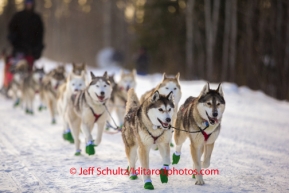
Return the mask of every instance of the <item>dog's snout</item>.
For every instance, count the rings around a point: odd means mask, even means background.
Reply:
[[[101,91],[101,93],[100,93],[102,96],[106,93],[102,91]]]
[[[167,123],[168,122],[171,122],[171,118],[166,118]]]
[[[213,113],[213,117],[217,117],[218,116],[218,112],[216,111],[214,112]]]

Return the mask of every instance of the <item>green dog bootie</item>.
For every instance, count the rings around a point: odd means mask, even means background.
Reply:
[[[172,164],[175,165],[173,164],[178,164],[178,163],[180,159],[180,155],[175,155],[177,154],[173,153],[172,160],[173,160]]]
[[[51,124],[54,124],[52,125],[56,124],[56,120],[54,119],[53,118]]]
[[[174,144],[172,143],[170,143],[170,147],[174,147]]]
[[[146,189],[153,190],[154,188],[154,187],[151,182],[146,182],[144,185],[144,189]]]
[[[138,178],[137,175],[131,175],[130,178],[132,180],[136,180]]]
[[[13,107],[15,107],[19,106],[20,102],[20,99],[17,99],[14,104]]]
[[[193,180],[194,179],[196,178],[194,173],[192,176]]]
[[[169,166],[166,164],[164,164],[163,168],[160,169],[160,179],[162,183],[167,183],[168,181],[168,174]]]
[[[81,150],[77,150],[75,154],[73,155],[77,156],[80,156],[81,154]]]
[[[70,143],[74,143],[74,141],[71,131],[68,131],[66,134],[66,140],[70,142]]]
[[[95,148],[94,150],[95,144],[94,146],[93,141],[92,141],[88,142],[88,144],[86,146],[86,153],[89,155],[94,155],[95,153]]]

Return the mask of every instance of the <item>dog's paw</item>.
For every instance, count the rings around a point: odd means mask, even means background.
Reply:
[[[173,164],[178,164],[178,163],[180,159],[180,155],[175,155],[177,154],[173,153],[172,160],[173,160],[172,164],[175,165]]]
[[[54,119],[53,118],[51,124],[54,125],[56,124],[56,120]]]
[[[78,156],[82,155],[81,154],[81,152],[77,152],[73,155]]]
[[[154,187],[151,182],[146,182],[144,185],[144,189],[146,189],[153,190],[154,188]]]
[[[161,170],[160,168],[160,179],[162,183],[168,183],[168,170],[162,168]]]
[[[204,185],[205,183],[203,179],[197,179],[195,183],[195,185]]]
[[[132,175],[128,178],[130,178],[130,180],[136,180],[138,178],[137,175]]]
[[[95,153],[94,144],[89,144],[91,145],[87,145],[86,148],[86,153],[89,155],[94,155]]]

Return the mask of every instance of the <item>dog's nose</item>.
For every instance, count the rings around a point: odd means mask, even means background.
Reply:
[[[171,119],[170,118],[166,118],[167,123],[168,122],[171,122]]]
[[[102,91],[100,94],[103,95],[106,93]]]
[[[75,89],[76,92],[80,90],[76,89]]]
[[[217,117],[218,116],[218,112],[216,111],[214,112],[213,113],[213,117]]]

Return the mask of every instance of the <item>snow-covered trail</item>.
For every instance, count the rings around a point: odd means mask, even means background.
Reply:
[[[48,111],[40,112],[35,111],[34,116],[26,115],[20,107],[14,109],[12,101],[0,96],[0,192],[128,192],[144,192],[142,178],[131,182],[127,176],[119,175],[78,175],[80,168],[98,167],[114,169],[127,167],[127,163],[123,144],[120,133],[114,135],[104,134],[102,142],[96,149],[96,154],[92,156],[83,155],[78,157],[74,156],[74,146],[62,140],[62,126],[59,116],[57,125],[51,125]],[[205,186],[194,186],[194,180],[188,175],[170,175],[168,184],[162,184],[157,176],[153,174],[152,179],[156,192],[289,192],[288,180],[289,164],[289,103],[278,101],[267,96],[260,92],[252,91],[245,87],[239,88],[233,84],[223,83],[226,102],[226,109],[223,117],[221,133],[215,144],[210,168],[219,170],[219,175],[204,176]],[[205,83],[204,81],[181,81],[183,93],[181,104],[190,95],[197,96]],[[144,77],[138,77],[137,81],[138,85],[136,91],[139,96],[143,93],[157,84],[161,80],[161,75],[152,75]],[[192,163],[188,140],[183,146],[181,159],[178,165],[173,167],[179,169],[192,169]],[[151,151],[150,158],[150,169],[158,169],[162,166],[161,157],[158,151]],[[72,167],[77,170],[77,174],[73,175],[69,172]],[[103,70],[94,69],[95,74],[102,74]],[[0,62],[0,70],[4,64]],[[217,87],[214,83],[211,87]]]

